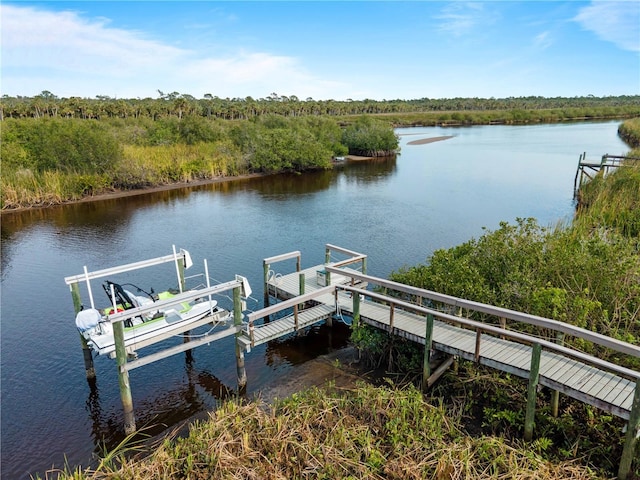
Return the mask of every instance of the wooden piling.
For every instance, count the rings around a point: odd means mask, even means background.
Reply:
[[[638,439],[640,436],[640,379],[638,379],[635,386],[634,397],[630,413],[624,445],[618,472],[618,480],[626,480],[631,478],[631,469],[634,457],[638,463],[640,461],[636,454]]]
[[[85,372],[87,380],[93,380],[96,376],[92,352],[84,336],[80,333],[79,335],[83,352],[83,356],[85,368]],[[83,309],[78,283],[72,283],[70,286],[71,293],[73,301],[75,313],[76,315]]]
[[[113,322],[113,327],[116,355],[116,361],[118,372],[119,385],[124,417],[124,429],[126,436],[136,431],[136,425],[132,397],[131,387],[130,387],[128,370],[126,369],[127,355],[126,349],[124,343],[124,321]]]
[[[241,328],[238,328],[235,334],[236,341],[235,346],[238,386],[239,392],[244,392],[246,389],[247,379],[245,367],[244,350],[237,339],[242,335]],[[240,286],[233,288],[233,299],[234,307],[233,311],[234,315],[234,326],[238,327],[242,327],[242,322],[241,287]]]
[[[429,313],[426,318],[425,345],[423,361],[423,372],[422,389],[425,393],[428,388],[428,380],[431,375],[431,371],[430,362],[432,346],[432,341],[434,322],[434,316]]]
[[[537,395],[537,389],[539,378],[540,359],[542,348],[539,343],[532,344],[532,353],[530,371],[527,398],[527,403],[524,430],[524,440],[528,442],[532,441],[535,416],[535,411]]]
[[[356,292],[352,292],[353,310],[353,323],[354,327],[355,327],[359,326],[360,318],[360,295]]]
[[[265,308],[269,306],[269,295],[268,276],[270,265],[267,263],[263,261],[263,267],[264,289],[264,306]]]

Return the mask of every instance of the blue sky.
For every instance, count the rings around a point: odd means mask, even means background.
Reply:
[[[47,90],[60,97],[158,98],[158,90],[202,97],[209,94],[223,98],[266,98],[272,93],[306,99],[400,99],[474,97],[624,95],[640,95],[640,0],[613,1],[421,1],[375,1],[217,2],[195,1],[36,2],[3,0],[0,6],[1,36],[0,95],[33,96]]]

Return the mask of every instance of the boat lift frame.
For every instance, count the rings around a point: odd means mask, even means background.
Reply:
[[[117,312],[106,317],[113,327],[115,346],[115,353],[121,397],[124,413],[124,428],[126,435],[137,431],[128,371],[231,335],[236,337],[235,347],[238,383],[239,390],[245,390],[247,381],[244,358],[244,351],[239,345],[237,339],[241,334],[243,326],[242,316],[243,304],[242,297],[247,298],[252,294],[247,279],[237,274],[235,280],[197,290],[184,292],[185,286],[184,270],[192,265],[191,259],[188,251],[182,249],[178,252],[173,245],[173,254],[110,268],[89,272],[85,265],[83,274],[65,277],[65,282],[70,288],[76,314],[83,309],[79,285],[86,281],[91,307],[95,308],[90,281],[111,275],[118,274],[175,261],[177,275],[181,293],[171,298],[148,305]],[[124,321],[154,311],[161,307],[225,292],[233,290],[233,324],[225,329],[204,335],[198,339],[190,340],[146,356],[129,360],[130,354],[124,343]],[[84,336],[80,332],[80,336],[84,357],[86,377],[90,381],[96,378],[92,352]],[[201,321],[189,324],[187,330],[176,330],[156,337],[146,342],[142,347],[156,343],[194,328],[211,322],[211,316],[206,316]]]

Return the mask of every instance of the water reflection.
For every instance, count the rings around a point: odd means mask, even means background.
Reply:
[[[349,328],[342,322],[334,320],[333,327],[329,327],[325,323],[313,326],[299,334],[294,333],[280,339],[269,342],[265,352],[265,361],[267,365],[275,367],[283,365],[298,365],[318,356],[323,355],[347,346],[350,334]]]
[[[170,426],[180,425],[200,413],[216,409],[224,400],[237,395],[237,391],[206,370],[197,368],[191,356],[185,353],[185,383],[167,386],[163,389],[156,390],[152,398],[145,398],[134,402],[136,422],[138,429],[146,436],[153,436],[161,434]],[[111,404],[111,408],[104,410],[100,395],[100,390],[97,379],[87,380],[89,391],[86,406],[91,422],[91,435],[94,446],[94,453],[99,455],[116,448],[126,437],[123,429],[122,410],[120,405]],[[110,403],[108,398],[105,402]]]

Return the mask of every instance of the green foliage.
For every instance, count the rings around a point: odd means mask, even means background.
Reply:
[[[398,147],[399,141],[390,124],[375,119],[370,116],[362,116],[345,128],[342,138],[342,143],[348,147],[350,153],[358,155],[372,156],[389,155],[396,151]]]
[[[106,125],[100,123],[76,120],[45,119],[26,121],[5,121],[1,133],[3,167],[15,170],[22,168],[32,169],[38,172],[57,170],[68,172],[101,173],[112,167],[122,156],[122,149]]]
[[[253,171],[271,173],[281,171],[301,171],[311,169],[322,169],[331,168],[330,159],[336,147],[335,142],[336,133],[334,128],[340,128],[332,121],[309,122],[305,119],[289,119],[272,115],[268,115],[250,122],[243,122],[235,126],[230,133],[231,138],[242,151],[247,160],[249,168]],[[327,122],[333,122],[332,126]]]
[[[460,246],[434,252],[427,265],[420,265],[394,272],[391,276],[393,280],[455,296],[548,317],[569,323],[636,344],[640,338],[640,324],[637,320],[637,313],[640,309],[640,257],[637,253],[637,240],[610,231],[600,230],[591,231],[586,234],[578,227],[551,230],[540,227],[533,219],[518,219],[516,226],[502,223],[497,231],[485,233],[479,240],[472,240]],[[521,325],[509,325],[527,332],[545,336],[552,334]],[[608,359],[611,352],[596,350],[588,344],[580,347]]]
[[[328,115],[335,116],[382,115],[391,118],[396,125],[434,125],[442,115],[447,116],[445,123],[483,124],[490,123],[528,123],[597,118],[620,118],[640,115],[640,97],[636,95],[597,97],[592,96],[547,98],[538,96],[499,98],[425,98],[405,100],[315,100],[311,98],[302,101],[293,96],[281,96],[274,93],[265,98],[220,98],[207,94],[201,99],[195,99],[192,95],[175,92],[168,94],[161,93],[158,99],[117,99],[99,95],[96,99],[74,97],[68,98],[59,98],[51,92],[45,91],[33,97],[16,97],[3,96],[0,100],[0,117],[5,118],[37,118],[60,117],[86,119],[113,119],[146,118],[154,121],[170,117],[181,119],[192,116],[230,120],[250,119],[258,116],[272,114],[285,117],[318,116]],[[451,115],[456,115],[456,120],[452,120]]]
[[[209,143],[222,140],[226,135],[223,131],[223,127],[213,120],[209,120],[201,117],[192,115],[181,118],[172,117],[164,118],[152,123],[148,129],[146,144],[154,146],[170,145],[179,144],[194,145],[198,143]]]
[[[310,132],[301,130],[293,130],[285,128],[273,128],[262,131],[256,140],[254,153],[249,162],[250,167],[253,171],[264,172],[291,171],[300,171],[315,168],[330,168],[329,160],[332,152],[317,141]]]

